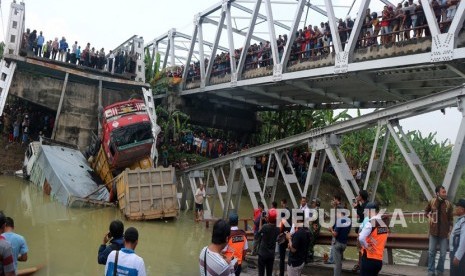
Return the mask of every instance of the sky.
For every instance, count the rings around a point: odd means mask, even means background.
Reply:
[[[32,30],[43,31],[46,40],[64,36],[69,43],[77,40],[79,45],[84,45],[88,42],[97,49],[105,48],[106,52],[116,47],[135,34],[143,37],[146,43],[162,35],[172,28],[189,35],[192,35],[194,15],[207,9],[221,1],[215,0],[136,0],[129,1],[117,0],[82,0],[78,1],[60,0],[24,0],[26,7],[26,27]],[[414,130],[420,130],[424,136],[437,131],[437,140],[442,141],[447,139],[454,144],[462,116],[456,108],[448,108],[445,115],[438,111],[400,121],[405,131]],[[291,23],[285,20],[293,19],[294,14],[293,5],[273,5],[274,20],[280,20],[287,25]],[[336,17],[345,18],[352,2],[348,0],[333,0],[335,8]],[[0,37],[2,41],[8,19],[11,0],[1,1],[2,32]],[[316,24],[327,19],[314,11],[309,9],[306,24]],[[249,19],[242,18],[247,14],[236,13],[237,19],[232,22],[239,30],[248,25]],[[204,29],[204,40],[212,40],[216,29],[213,25],[208,29]],[[370,5],[371,11],[380,11],[384,4],[377,0],[372,0]],[[350,14],[354,18],[360,4],[360,0],[357,0]],[[310,2],[324,9],[324,0],[314,0]],[[251,0],[242,0],[241,5],[252,8]],[[258,26],[256,30],[258,36],[268,36],[262,33],[263,27]],[[276,35],[285,33],[283,29],[276,28]],[[236,43],[235,48],[239,48],[241,43],[235,36]],[[224,41],[225,34],[220,42],[227,45]],[[261,13],[265,14],[263,3]]]

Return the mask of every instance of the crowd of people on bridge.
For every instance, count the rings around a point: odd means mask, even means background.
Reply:
[[[135,74],[136,68],[136,62],[140,57],[132,50],[118,50],[115,54],[111,49],[107,56],[103,47],[99,50],[89,43],[82,49],[77,40],[71,46],[63,35],[60,41],[57,36],[52,40],[46,40],[41,30],[38,35],[36,29],[31,32],[29,28],[23,34],[21,42],[21,48],[24,54],[35,56],[58,61],[106,71],[119,74],[128,73]]]
[[[421,1],[408,0],[400,2],[395,6],[385,5],[382,12],[373,12],[369,9],[366,10],[356,47],[361,48],[377,45],[382,45],[430,36],[428,25]],[[318,25],[308,25],[298,30],[292,43],[289,59],[289,64],[318,59],[334,52],[329,22],[322,22]],[[248,47],[244,66],[244,70],[255,69],[272,65],[271,45],[268,40],[253,44]],[[459,0],[429,0],[441,31],[447,31],[456,12]],[[223,76],[230,73],[230,52],[221,52],[214,57],[211,76]],[[349,15],[344,19],[338,19],[337,26],[343,49],[347,43],[355,23],[356,22]],[[190,63],[188,70],[188,81],[194,81],[200,79],[200,61]],[[284,48],[288,43],[288,38],[285,34],[278,36],[277,41],[279,60],[283,59]],[[243,49],[234,49],[234,55],[237,66]],[[205,67],[210,61],[205,58]]]

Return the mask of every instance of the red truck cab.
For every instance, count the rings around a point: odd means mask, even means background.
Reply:
[[[123,169],[150,155],[153,142],[152,128],[149,116],[146,110],[145,104],[143,100],[135,99],[116,103],[106,107],[103,112],[103,120],[102,124],[103,130],[102,145],[106,155],[111,170]]]

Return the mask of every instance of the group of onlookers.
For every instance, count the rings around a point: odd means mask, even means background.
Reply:
[[[212,243],[201,250],[199,257],[199,265],[200,275],[240,275],[242,270],[242,264],[247,254],[258,255],[258,275],[272,276],[275,257],[276,243],[279,247],[279,275],[284,275],[286,270],[288,276],[301,275],[305,264],[313,259],[313,247],[320,231],[318,219],[308,219],[314,215],[322,212],[315,212],[320,206],[319,199],[313,199],[310,206],[307,205],[307,198],[303,196],[298,211],[288,209],[286,198],[281,201],[281,210],[276,209],[278,204],[274,201],[267,212],[262,202],[258,202],[258,208],[254,210],[254,239],[252,249],[249,249],[246,233],[238,228],[238,217],[236,213],[232,213],[229,217],[229,221],[219,219],[214,225],[212,235]],[[429,220],[429,242],[428,275],[443,275],[445,258],[448,246],[450,250],[451,269],[449,274],[453,276],[463,275],[465,267],[465,199],[459,199],[455,205],[455,214],[458,218],[454,224],[454,217],[453,205],[448,201],[446,191],[443,186],[437,186],[435,197],[429,201],[424,211]],[[368,192],[362,189],[352,203],[352,208],[356,210],[358,227],[354,228],[357,235],[357,246],[359,253],[358,263],[354,267],[352,271],[361,275],[378,275],[383,266],[383,259],[386,243],[389,237],[390,229],[390,223],[386,216],[382,216],[378,203],[368,201]],[[349,234],[352,228],[352,222],[347,209],[343,204],[340,196],[335,195],[331,201],[332,215],[336,216],[334,225],[328,229],[332,237],[332,241],[329,258],[325,257],[325,263],[334,265],[334,276],[340,276],[342,271],[343,254],[347,246]],[[437,266],[435,266],[437,246],[440,254]],[[205,190],[198,195],[205,197]],[[285,262],[286,251],[288,256],[286,267]]]
[[[146,276],[146,270],[144,260],[139,256],[135,252],[139,239],[139,231],[134,227],[130,227],[124,230],[124,224],[119,220],[115,220],[110,223],[108,232],[104,235],[102,243],[99,247],[97,260],[98,264],[105,265],[105,276],[127,275],[142,276]]]
[[[31,32],[28,28],[24,33],[21,42],[21,48],[27,54],[59,61],[83,66],[96,69],[109,71],[109,72],[121,74],[125,72],[134,74],[136,69],[136,61],[139,57],[132,51],[119,51],[115,54],[111,49],[107,58],[104,48],[97,50],[88,43],[87,43],[83,50],[76,40],[72,45],[69,45],[64,35],[60,40],[56,37],[52,40],[45,40],[45,39],[41,30],[38,35],[36,29]]]
[[[357,47],[369,47],[374,45],[385,44],[417,38],[424,36],[430,36],[428,25],[421,1],[408,0],[393,6],[385,5],[382,12],[372,12],[367,8],[364,17],[364,21],[357,42]],[[297,31],[290,50],[289,62],[300,62],[326,55],[333,51],[331,32],[329,22],[322,22],[318,25],[309,25]],[[269,41],[252,44],[248,47],[244,68],[246,70],[269,66],[273,64],[271,53],[271,45]],[[431,0],[430,2],[441,31],[446,31],[456,12],[459,0]],[[216,55],[213,61],[212,76],[223,75],[230,72],[230,52],[223,52]],[[343,49],[347,43],[355,23],[356,22],[349,15],[344,19],[338,19],[337,27]],[[188,80],[193,81],[200,77],[200,61],[190,63],[188,70]],[[277,44],[279,60],[283,57],[285,47],[288,43],[288,35],[278,35]],[[234,55],[237,66],[240,56],[243,49],[235,49]],[[205,58],[205,67],[210,61]]]
[[[10,104],[6,104],[3,113],[0,117],[0,134],[7,136],[9,143],[19,143],[22,145],[26,145],[33,140],[38,140],[40,136],[45,137],[50,137],[54,126],[55,121],[55,117],[44,111],[27,108],[18,102]]]

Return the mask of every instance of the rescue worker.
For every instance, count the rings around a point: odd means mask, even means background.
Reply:
[[[226,251],[224,255],[228,258],[232,258],[233,257],[237,259],[237,264],[235,268],[235,276],[239,276],[242,270],[242,263],[245,258],[246,254],[248,250],[248,244],[246,235],[245,231],[238,228],[238,215],[233,213],[229,217],[229,223],[231,227],[231,232],[229,237]]]
[[[366,206],[365,210],[369,220],[363,227],[359,236],[359,240],[361,247],[362,258],[361,263],[360,274],[361,276],[374,275],[378,275],[382,268],[383,255],[389,231],[387,224],[382,219],[381,215],[379,213],[379,205],[373,202],[369,202]]]

